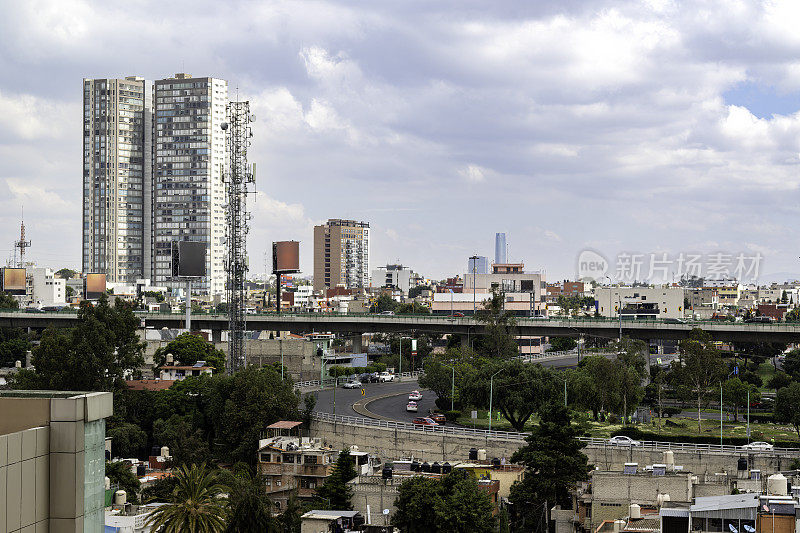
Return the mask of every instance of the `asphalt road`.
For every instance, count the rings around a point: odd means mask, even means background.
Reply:
[[[435,395],[431,392],[421,390],[423,397],[420,403],[419,414],[407,413],[405,409],[407,402],[407,394],[414,390],[419,390],[419,386],[416,380],[405,379],[401,382],[375,383],[361,384],[366,395],[361,395],[361,389],[344,389],[340,386],[335,391],[335,412],[334,408],[334,391],[330,387],[320,391],[308,392],[317,396],[315,411],[335,414],[357,416],[351,405],[360,400],[379,397],[388,394],[404,394],[400,396],[377,401],[369,405],[368,409],[380,415],[400,421],[410,421],[416,416],[420,416],[434,406]]]

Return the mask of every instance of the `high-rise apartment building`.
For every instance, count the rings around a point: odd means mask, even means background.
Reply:
[[[484,274],[488,273],[488,268],[489,262],[487,256],[473,256],[468,259],[468,263],[467,272],[472,273],[480,274]]]
[[[226,121],[227,81],[208,77],[194,78],[187,74],[178,74],[173,78],[156,80],[154,94],[155,106],[154,135],[155,153],[152,202],[153,206],[153,279],[156,284],[177,289],[182,284],[172,279],[172,247],[174,242],[181,240],[204,242],[209,247],[206,259],[206,279],[194,283],[194,291],[205,294],[217,294],[225,291],[225,193],[224,174],[228,164],[226,156],[225,131],[220,127]]]
[[[496,233],[495,244],[495,263],[504,264],[507,262],[507,252],[506,233]]]
[[[326,288],[331,288],[342,285],[347,288],[363,288],[369,286],[369,224],[365,222],[360,222],[349,220],[330,219],[326,224],[314,227],[314,290],[320,290]]]
[[[150,214],[148,200],[151,179],[152,87],[140,77],[128,77],[124,79],[83,79],[83,190],[82,267],[84,272],[105,273],[110,282],[131,282],[149,275],[149,242],[145,234],[149,229]]]

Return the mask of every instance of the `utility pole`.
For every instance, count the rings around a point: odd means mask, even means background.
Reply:
[[[496,372],[491,376],[490,381],[490,391],[489,414],[489,431],[491,431],[493,411],[492,412],[493,390],[493,378],[505,369],[501,369]]]

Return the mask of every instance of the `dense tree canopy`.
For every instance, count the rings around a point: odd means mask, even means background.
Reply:
[[[673,383],[685,385],[690,389],[697,403],[698,413],[698,432],[702,431],[701,426],[701,409],[703,401],[709,393],[713,386],[724,380],[726,376],[726,369],[719,352],[714,346],[708,333],[696,328],[691,331],[689,339],[681,341],[679,348],[682,362],[674,362],[672,372]]]
[[[315,498],[317,503],[322,509],[345,510],[352,510],[352,504],[353,490],[347,483],[356,477],[357,473],[355,469],[355,460],[347,450],[343,450],[340,454],[329,476],[326,477],[323,483],[316,491]]]
[[[137,332],[140,322],[133,313],[130,305],[117,299],[113,307],[109,306],[107,298],[104,294],[96,305],[84,301],[79,311],[77,325],[69,329],[48,328],[43,334],[40,345],[33,350],[32,359],[35,371],[23,370],[14,377],[13,386],[20,389],[69,390],[78,391],[117,390],[123,386],[127,375],[135,376],[144,363],[143,352],[145,344],[140,341]]]
[[[0,291],[0,309],[18,309],[19,305],[18,301],[10,295],[3,291]]]
[[[215,371],[220,373],[225,371],[225,353],[221,350],[215,349],[213,344],[208,342],[199,335],[188,333],[183,333],[165,346],[157,350],[153,357],[156,366],[163,365],[167,354],[172,354],[174,361],[178,361],[184,365],[192,365],[198,361],[206,361],[207,365],[213,367]]]
[[[577,439],[581,434],[572,423],[568,412],[565,407],[555,404],[550,404],[540,411],[540,422],[526,440],[527,444],[516,452],[511,458],[512,462],[523,464],[526,469],[524,479],[512,485],[509,499],[513,505],[514,531],[531,531],[548,526],[542,524],[541,517],[546,516],[547,508],[557,504],[565,508],[571,508],[571,491],[577,482],[586,480],[591,469],[586,455],[580,450],[586,445]]]

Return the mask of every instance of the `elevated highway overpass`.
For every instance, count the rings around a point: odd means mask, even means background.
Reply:
[[[368,314],[272,314],[247,315],[247,329],[255,331],[288,331],[299,334],[318,332],[349,333],[410,333],[456,334],[466,340],[469,336],[484,333],[485,324],[471,317],[453,317],[429,315],[396,315],[392,316]],[[751,323],[719,321],[688,321],[681,323],[652,320],[622,320],[621,327],[623,335],[644,340],[681,340],[686,338],[692,329],[698,327],[708,332],[715,340],[747,342],[800,342],[800,323]],[[542,336],[589,336],[615,338],[620,334],[620,323],[615,319],[564,319],[560,318],[546,319],[518,318],[516,327],[517,335]],[[77,315],[71,312],[37,313],[23,312],[0,312],[0,327],[18,327],[38,329],[49,327],[67,327],[75,323]],[[138,313],[143,328],[181,328],[185,326],[183,314]],[[221,339],[221,332],[227,329],[228,317],[221,314],[198,314],[192,316],[192,328],[211,330],[215,340]]]

